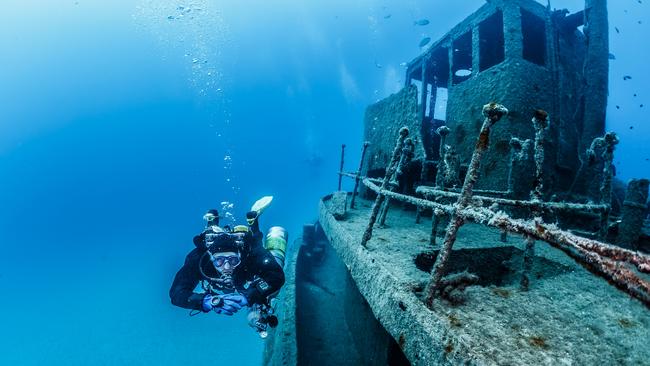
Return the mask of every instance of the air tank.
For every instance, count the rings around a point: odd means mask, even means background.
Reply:
[[[275,226],[270,228],[266,236],[264,247],[272,254],[280,266],[284,267],[285,258],[286,250],[288,239],[288,233],[283,227]]]

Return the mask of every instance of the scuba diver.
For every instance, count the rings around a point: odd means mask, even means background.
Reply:
[[[270,204],[272,197],[268,196],[258,200],[246,215],[248,225],[237,225],[232,228],[219,226],[219,212],[212,208],[203,217],[206,221],[206,228],[192,239],[196,247],[187,255],[184,264],[176,275],[169,292],[172,304],[187,309],[191,309],[190,315],[213,311],[218,314],[232,315],[245,307],[249,308],[248,322],[263,338],[267,336],[267,326],[275,327],[278,319],[273,315],[272,300],[284,284],[283,266],[287,240],[287,233],[282,227],[271,227],[265,241],[259,227],[259,217],[264,209]],[[202,291],[194,291],[200,282]]]

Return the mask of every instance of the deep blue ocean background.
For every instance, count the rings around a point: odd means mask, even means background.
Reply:
[[[204,211],[227,201],[234,205],[228,212],[239,222],[252,203],[264,194],[276,196],[260,223],[287,227],[292,240],[300,235],[302,224],[316,220],[318,197],[336,189],[340,144],[347,143],[346,169],[356,169],[361,149],[364,107],[398,90],[403,84],[405,68],[400,65],[421,53],[418,44],[425,35],[435,40],[481,5],[483,0],[248,1],[169,0],[4,0],[0,25],[0,365],[170,365],[189,364],[254,365],[260,362],[263,342],[245,323],[245,314],[227,318],[211,314],[189,318],[186,310],[171,306],[167,293],[172,278],[193,246],[190,238],[202,229]],[[621,136],[616,158],[618,177],[624,179],[650,176],[650,125],[644,108],[650,108],[648,63],[649,4],[635,0],[610,1],[611,52],[617,57],[611,62],[608,128]],[[580,10],[582,1],[552,1],[553,7]],[[414,21],[425,17],[431,21],[428,26],[413,26]]]

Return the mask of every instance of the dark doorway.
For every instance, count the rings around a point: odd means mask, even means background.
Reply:
[[[544,20],[533,14],[521,8],[522,22],[523,46],[523,58],[538,65],[545,66],[546,50],[546,32]]]
[[[480,72],[504,61],[504,40],[503,19],[503,15],[501,11],[497,11],[497,12],[479,24],[479,35],[480,41],[479,46],[480,56],[479,54]]]

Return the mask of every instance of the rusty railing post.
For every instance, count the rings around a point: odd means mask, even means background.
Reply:
[[[406,165],[410,163],[414,149],[414,144],[410,138],[406,138],[404,141],[402,150],[399,162],[397,168],[393,174],[391,179],[389,183],[389,188],[391,191],[399,186],[399,177],[401,177],[404,169]],[[390,203],[390,197],[386,197],[379,215],[379,226],[384,228],[386,218]]]
[[[350,206],[351,209],[355,208],[355,201],[359,185],[360,177],[362,170],[366,153],[368,147],[370,143],[367,140],[363,145],[362,152],[359,165],[355,179],[355,183],[352,195]]]
[[[437,169],[435,181],[435,185],[437,188],[441,188],[438,183],[440,170],[443,164],[444,147],[446,142],[446,138],[450,131],[449,127],[443,126],[439,126],[435,132],[440,136],[439,155],[437,165]],[[428,168],[426,164],[426,159],[423,159],[423,165],[421,173],[421,182],[422,184],[425,180],[428,173]],[[419,223],[421,219],[421,212],[422,208],[418,207],[416,213],[416,223]]]
[[[393,173],[397,167],[397,162],[400,157],[405,138],[409,135],[409,131],[407,127],[402,127],[399,132],[399,136],[396,143],[391,159],[385,173],[380,190],[385,190]],[[361,244],[364,248],[372,235],[372,231],[385,196],[381,193],[377,193],[377,196],[373,205],[368,225],[362,237]]]
[[[338,181],[338,191],[341,191],[343,174],[342,176],[344,165],[344,158],[346,145],[342,143],[341,148],[341,154],[340,165]]]
[[[444,174],[442,173],[444,165],[445,165],[444,160],[446,139],[450,132],[449,128],[445,126],[441,126],[436,129],[436,133],[440,136],[439,157],[437,167],[435,187],[442,190],[444,187]],[[437,230],[441,216],[444,215],[444,212],[437,210],[432,210],[432,222],[431,233],[429,242],[431,247],[436,245]],[[437,201],[434,197],[434,202]]]
[[[537,110],[532,120],[535,131],[534,159],[535,163],[535,178],[533,182],[533,187],[530,194],[532,202],[541,202],[543,190],[543,173],[545,134],[548,124],[548,113],[542,110]],[[530,282],[530,274],[532,267],[535,254],[535,239],[529,235],[524,235],[525,241],[525,246],[523,260],[522,277],[520,283],[520,288],[525,291],[528,290]],[[536,222],[541,221],[541,209],[535,206],[532,210],[533,218]]]
[[[464,218],[461,211],[471,204],[472,195],[473,188],[480,174],[480,167],[482,158],[488,147],[491,127],[504,116],[509,112],[504,106],[495,103],[491,103],[483,106],[483,114],[485,117],[465,179],[461,193],[456,204],[447,229],[444,240],[431,273],[431,278],[427,286],[426,293],[426,304],[430,307],[436,294],[440,289],[442,279],[446,269],[446,265],[450,256],[452,247],[455,241],[458,230],[464,223]]]
[[[606,241],[609,224],[609,214],[611,210],[612,179],[613,177],[613,160],[614,156],[613,154],[615,147],[619,142],[617,135],[613,132],[609,132],[604,135],[605,149],[602,155],[603,161],[603,175],[600,190],[600,203],[609,206],[610,208],[602,212],[601,215],[600,236],[601,240]]]

